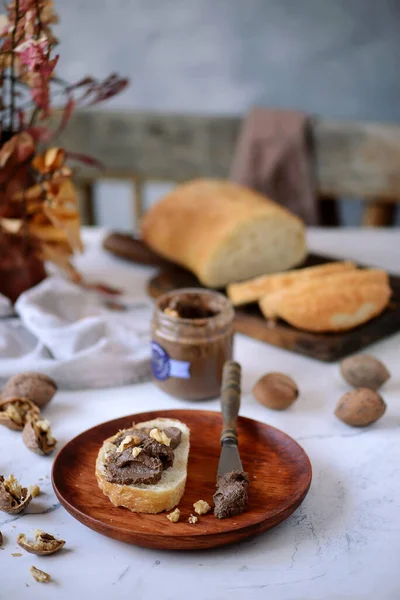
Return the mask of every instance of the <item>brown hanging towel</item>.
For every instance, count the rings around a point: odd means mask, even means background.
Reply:
[[[319,223],[318,204],[314,188],[310,143],[308,137],[308,117],[300,112],[255,108],[245,118],[238,140],[230,173],[230,180],[261,192],[299,216],[308,225],[315,225]]]

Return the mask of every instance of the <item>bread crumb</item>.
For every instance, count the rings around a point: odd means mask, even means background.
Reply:
[[[194,515],[191,514],[189,518],[188,517],[188,522],[191,524],[196,524],[198,521],[198,517]]]
[[[20,553],[12,553],[12,556],[15,557],[20,557],[23,555]]]
[[[36,484],[29,487],[29,491],[32,497],[33,498],[37,497],[41,492],[39,485]]]
[[[40,570],[33,566],[31,566],[30,571],[32,575],[35,580],[41,583],[47,583],[51,581],[51,576],[43,571]]]
[[[174,511],[167,515],[167,518],[173,523],[175,523],[179,521],[180,517],[180,511],[177,507]]]
[[[207,502],[203,500],[196,501],[193,505],[195,512],[199,515],[203,515],[207,513],[211,508],[211,507]]]

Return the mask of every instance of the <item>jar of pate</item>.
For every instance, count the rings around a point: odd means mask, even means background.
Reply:
[[[232,359],[233,349],[233,326],[234,310],[228,299],[220,293],[204,289],[188,288],[173,291],[163,295],[157,300],[152,323],[152,370],[154,383],[171,396],[188,400],[199,400],[219,396],[222,379],[222,370],[225,362]]]

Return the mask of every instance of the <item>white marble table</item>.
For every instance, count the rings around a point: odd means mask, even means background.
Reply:
[[[13,473],[26,484],[39,483],[44,493],[32,502],[26,515],[15,518],[0,512],[0,527],[5,539],[0,555],[0,599],[103,598],[221,600],[270,598],[276,600],[397,600],[400,596],[400,395],[400,338],[398,334],[368,349],[387,364],[393,376],[382,392],[389,408],[380,422],[366,430],[350,429],[333,416],[334,403],[347,388],[339,376],[337,365],[320,363],[238,335],[235,356],[244,366],[242,414],[277,426],[298,440],[308,453],[313,464],[313,481],[309,494],[301,507],[284,523],[264,534],[235,546],[204,552],[185,553],[148,550],[113,541],[94,532],[77,522],[57,503],[49,478],[53,459],[37,457],[26,450],[17,434],[4,429],[0,433],[0,473]],[[58,393],[48,409],[55,433],[61,444],[87,428],[103,421],[143,410],[194,406],[168,397],[149,383],[117,389]],[[309,243],[313,250],[371,263],[400,273],[400,231],[343,230],[325,231],[316,229],[309,232]],[[145,282],[151,270],[143,267],[134,267],[100,252],[101,231],[86,232],[87,251],[78,261],[83,272],[94,278],[101,278],[143,297]],[[293,408],[280,414],[257,405],[250,390],[258,377],[268,370],[283,371],[292,375],[300,387],[301,396]],[[39,558],[25,553],[18,558],[11,555],[20,551],[15,540],[19,532],[30,533],[39,527],[66,540],[66,549],[56,556]],[[55,581],[48,585],[35,583],[28,572],[32,564],[49,572]],[[218,410],[218,400],[196,403],[194,408]]]

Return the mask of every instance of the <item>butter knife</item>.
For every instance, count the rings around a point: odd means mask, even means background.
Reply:
[[[223,378],[221,390],[221,409],[223,421],[223,426],[220,440],[222,448],[217,473],[217,481],[222,476],[231,471],[243,471],[243,469],[238,448],[238,437],[236,427],[236,423],[240,407],[241,393],[241,365],[233,361],[229,361],[224,364],[223,371]]]

